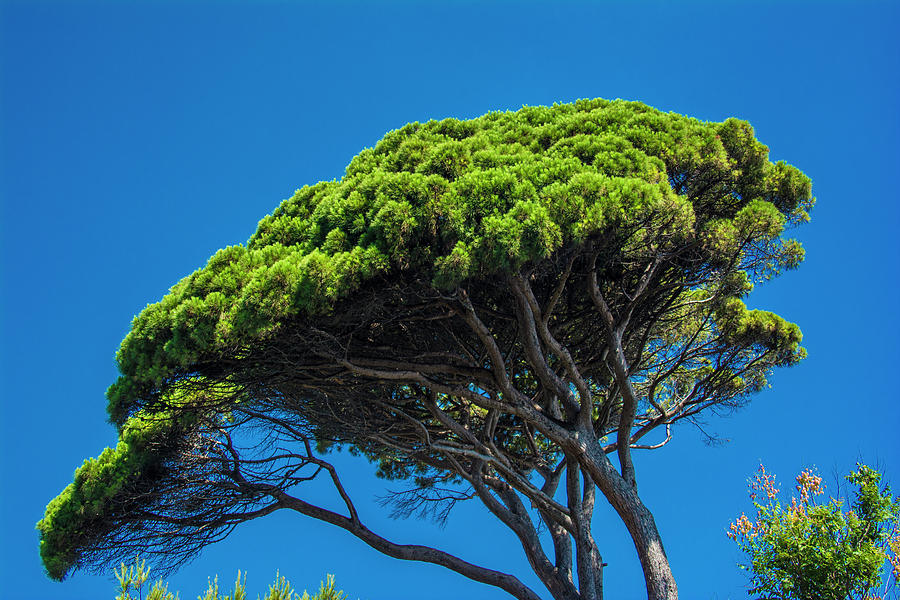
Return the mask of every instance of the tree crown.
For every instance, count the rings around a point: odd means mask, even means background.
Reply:
[[[644,236],[666,234],[670,245],[698,244],[703,261],[726,266],[749,238],[761,243],[768,256],[754,263],[751,277],[766,277],[799,264],[803,252],[797,243],[778,239],[786,224],[806,221],[811,203],[810,180],[790,164],[768,162],[768,148],[756,140],[747,122],[705,123],[638,103],[596,99],[546,107],[527,107],[515,112],[494,112],[466,122],[453,119],[407,124],[352,159],[343,178],[302,188],[261,222],[246,246],[234,246],[218,251],[205,266],[176,284],[167,296],[138,315],[116,358],[123,375],[108,391],[110,417],[118,423],[171,380],[193,373],[197,364],[270,336],[291,318],[327,313],[367,282],[388,286],[391,275],[420,280],[446,290],[468,279],[484,280],[517,270],[602,234],[636,247]],[[736,328],[769,328],[777,337],[798,338],[762,315],[751,323],[740,309],[741,319]],[[691,198],[685,191],[702,187],[705,198]]]
[[[342,526],[347,523],[286,498],[286,490],[304,480],[300,468],[327,468],[311,447],[343,442],[378,462],[382,476],[409,479],[428,493],[453,502],[464,496],[434,492],[440,484],[470,484],[493,512],[505,514],[492,493],[520,516],[515,488],[561,527],[576,527],[552,497],[567,460],[580,460],[598,486],[606,481],[597,456],[576,456],[566,437],[580,427],[598,440],[602,453],[618,452],[627,486],[635,486],[629,451],[647,432],[717,407],[733,407],[764,386],[773,367],[793,365],[804,356],[799,328],[770,312],[747,309],[741,299],[755,283],[798,265],[804,255],[798,243],[782,236],[787,227],[806,221],[812,204],[810,180],[793,166],[768,161],[768,151],[745,122],[706,123],[632,102],[596,100],[403,126],[354,158],[342,179],[304,187],[263,220],[246,245],[225,248],[137,316],[116,357],[122,376],[108,389],[109,416],[120,428],[120,444],[77,470],[74,483],[50,504],[40,524],[42,557],[52,577],[152,545],[182,560],[245,520],[288,505]],[[237,432],[244,426],[266,426],[268,448],[296,442],[298,451],[260,458],[260,444],[252,448],[253,461],[241,463]],[[475,573],[442,555],[435,562]],[[540,490],[530,479],[536,471],[548,482]],[[499,577],[509,591],[520,584]]]

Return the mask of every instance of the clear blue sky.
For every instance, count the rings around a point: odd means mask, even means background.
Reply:
[[[811,223],[796,232],[808,251],[806,263],[751,295],[750,305],[778,312],[801,325],[810,357],[799,367],[784,372],[745,409],[725,418],[711,417],[706,430],[730,441],[708,448],[698,430],[683,426],[668,448],[637,457],[641,492],[656,516],[684,599],[746,598],[737,554],[723,533],[730,519],[746,508],[745,482],[761,460],[784,479],[813,464],[831,481],[860,460],[881,466],[900,489],[898,360],[900,255],[897,175],[900,168],[900,8],[896,2],[561,2],[531,3],[419,2],[1,2],[0,9],[0,170],[2,287],[0,291],[0,598],[91,600],[114,597],[110,577],[77,574],[60,585],[43,577],[34,524],[84,459],[115,443],[115,430],[106,423],[104,391],[116,374],[113,358],[133,316],[221,247],[246,241],[260,219],[301,185],[338,177],[354,154],[407,121],[476,116],[494,110],[595,97],[632,99],[710,121],[735,116],[749,120],[774,157],[796,164],[812,178],[818,202]],[[277,568],[302,590],[332,572],[353,600],[502,599],[506,595],[436,567],[392,561],[338,530],[291,513],[248,523],[170,579],[183,598],[193,598],[216,572],[227,583],[243,568],[253,597],[270,583]],[[541,591],[514,540],[473,504],[460,509],[443,531],[420,521],[389,521],[372,499],[384,488],[367,464],[340,461],[371,528],[401,542],[433,544],[489,566],[514,572]],[[595,533],[605,560],[608,599],[640,599],[644,593],[639,564],[623,528],[606,509],[596,517]]]

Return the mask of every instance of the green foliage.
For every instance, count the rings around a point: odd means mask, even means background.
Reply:
[[[107,448],[96,458],[87,460],[75,471],[74,480],[47,506],[44,517],[36,526],[41,533],[40,552],[49,576],[60,581],[73,564],[77,564],[83,549],[105,534],[111,523],[111,512],[120,512],[128,507],[120,502],[122,496],[137,485],[147,485],[159,474],[165,457],[177,449],[177,430],[180,422],[169,414],[160,414],[151,419],[138,416],[130,420],[121,433],[120,440],[115,448]]]
[[[295,593],[290,583],[282,576],[276,575],[274,583],[270,585],[267,593],[261,600],[347,600],[346,593],[336,589],[333,574],[327,574],[326,580],[320,583],[319,591],[312,596],[305,590],[302,595]],[[135,564],[129,567],[123,564],[114,572],[119,585],[119,592],[115,600],[144,600],[144,587],[149,577],[150,569],[136,556]],[[217,576],[209,581],[206,591],[202,595],[198,596],[198,600],[247,600],[246,585],[246,574],[243,579],[239,570],[232,593],[223,595],[220,591]],[[147,593],[146,600],[179,600],[178,593],[174,595],[168,592],[168,585],[159,579]]]
[[[276,580],[269,588],[268,594],[264,600],[292,600],[296,597],[290,584],[283,575],[280,577],[276,572]]]
[[[274,335],[288,320],[327,313],[366,282],[391,275],[413,278],[447,289],[467,280],[509,273],[601,234],[612,239],[621,231],[668,232],[685,244],[702,241],[705,262],[734,265],[736,250],[749,247],[768,258],[756,275],[766,277],[797,265],[803,256],[799,244],[779,238],[785,226],[804,221],[812,204],[809,179],[791,165],[768,162],[766,147],[754,139],[751,126],[734,118],[721,123],[706,123],[672,113],[666,114],[639,103],[598,99],[484,115],[470,121],[447,120],[407,124],[351,160],[342,179],[302,188],[261,222],[246,246],[233,246],[215,253],[206,266],[179,282],[163,300],[148,307],[137,317],[116,358],[123,376],[108,390],[110,417],[120,424],[140,406],[157,399],[167,382],[193,372],[196,365]],[[714,204],[690,198],[685,189],[698,185],[721,192]]]
[[[262,600],[346,600],[346,594],[336,589],[333,574],[327,574],[326,581],[320,582],[320,587],[318,592],[311,596],[305,589],[302,595],[294,593],[290,583],[283,576],[279,577],[276,573],[276,580],[269,588],[268,595]]]
[[[119,585],[119,593],[115,600],[144,600],[143,588],[149,576],[150,569],[146,567],[146,563],[135,556],[135,564],[129,567],[122,563],[119,569],[114,572]],[[147,594],[147,600],[178,600],[178,594],[173,595],[168,592],[168,585],[161,580],[157,580]],[[243,600],[243,598],[236,598],[234,600]]]
[[[751,563],[741,566],[750,572],[752,594],[759,598],[777,598],[785,600],[876,600],[891,590],[900,573],[900,498],[893,498],[889,487],[880,488],[881,474],[866,466],[858,465],[858,469],[845,478],[857,488],[851,509],[845,510],[841,502],[832,498],[828,504],[818,504],[814,497],[824,494],[824,486],[820,477],[807,470],[797,477],[798,498],[792,497],[789,505],[780,501],[774,476],[767,473],[763,466],[751,484],[751,497],[757,512],[755,521],[743,514],[731,525],[728,534],[749,557]]]

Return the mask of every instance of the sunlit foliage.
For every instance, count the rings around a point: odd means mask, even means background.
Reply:
[[[897,581],[900,575],[900,498],[893,497],[889,487],[881,487],[881,474],[863,464],[845,478],[855,487],[854,498],[849,506],[833,498],[826,504],[816,500],[825,493],[825,485],[821,477],[806,469],[796,479],[795,493],[788,504],[782,500],[774,476],[762,467],[750,483],[750,496],[756,511],[754,519],[742,514],[729,528],[727,534],[748,556],[750,563],[741,566],[748,571],[751,581],[751,594],[760,599],[777,598],[785,600],[879,600],[889,597],[898,597]]]

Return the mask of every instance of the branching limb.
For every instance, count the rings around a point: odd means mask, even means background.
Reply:
[[[572,398],[567,385],[553,370],[548,364],[546,354],[541,345],[535,325],[536,317],[525,299],[519,294],[514,294],[516,301],[516,308],[515,312],[519,326],[519,336],[525,356],[535,375],[545,389],[548,395],[559,399],[563,404],[569,416],[574,416],[580,407]],[[511,286],[515,290],[515,286]]]
[[[347,531],[381,553],[397,559],[424,562],[440,565],[473,580],[500,588],[520,600],[540,600],[539,596],[514,576],[470,563],[446,552],[425,545],[405,545],[392,542],[372,531],[359,522],[289,495],[276,488],[269,492],[285,507],[305,515],[337,526]]]
[[[528,560],[533,569],[553,596],[558,599],[577,598],[578,593],[570,581],[566,580],[553,566],[543,551],[537,532],[529,517],[524,506],[511,488],[500,480],[486,476],[482,472],[482,465],[477,465],[471,477],[471,483],[486,507],[515,533],[519,539]],[[496,492],[503,502],[498,501],[489,490]]]
[[[603,568],[605,565],[602,560],[599,550],[593,536],[591,528],[587,527],[585,531],[585,537],[590,549],[590,558],[594,581],[595,593],[597,600],[603,600]],[[583,491],[582,500],[582,511],[588,524],[592,522],[596,496],[595,492],[596,486],[586,471],[582,468]]]
[[[522,493],[537,506],[553,515],[553,520],[559,522],[565,526],[572,527],[567,508],[555,501],[552,497],[536,487],[525,477],[515,471],[503,454],[497,455],[488,447],[483,444],[469,432],[438,407],[433,398],[428,401],[428,406],[436,418],[475,447],[475,449],[457,448],[436,444],[433,447],[447,454],[459,454],[488,463],[505,479],[506,483]]]
[[[671,424],[666,422],[666,432],[667,436],[666,439],[659,443],[651,445],[639,445],[634,443],[634,437],[631,446],[632,449],[642,449],[653,450],[661,448],[670,442],[672,438],[671,429]]]
[[[573,561],[571,537],[565,527],[557,522],[545,511],[540,511],[541,516],[548,528],[554,548],[555,564],[557,572],[569,582],[573,582]],[[565,458],[559,462],[556,468],[546,474],[545,484],[541,488],[544,494],[553,497],[560,483],[566,462]]]
[[[546,305],[542,319],[546,327],[564,290],[572,271],[575,261],[579,256],[578,252],[572,252],[567,262],[566,267],[559,279]]]
[[[567,462],[566,473],[566,487],[569,509],[575,524],[575,530],[574,534],[576,550],[576,561],[579,584],[581,595],[584,600],[603,600],[596,597],[595,574],[592,562],[592,545],[589,539],[590,519],[584,510],[583,497],[583,492],[580,485],[581,468],[576,460],[571,459]]]
[[[622,394],[623,404],[620,413],[617,434],[617,440],[630,440],[630,431],[636,413],[637,399],[631,380],[622,342],[622,332],[600,290],[597,277],[595,255],[590,265],[588,286],[591,298],[601,315],[606,326],[609,350],[609,358],[611,359],[616,381]],[[629,444],[619,444],[617,450],[622,476],[631,487],[636,487],[635,471],[631,456]]]
[[[589,423],[592,415],[593,401],[592,395],[587,384],[575,363],[568,349],[561,344],[551,333],[546,320],[542,315],[539,304],[529,283],[520,274],[510,279],[511,287],[522,303],[530,310],[531,322],[526,324],[530,330],[536,330],[541,339],[562,362],[579,395],[580,401],[578,416],[579,423],[584,427]],[[529,316],[528,311],[523,311],[523,319]],[[565,395],[569,395],[568,388]]]
[[[518,394],[514,392],[506,370],[506,363],[495,338],[489,329],[478,316],[465,290],[460,289],[458,293],[459,304],[463,307],[463,318],[482,343],[490,358],[495,380],[501,390],[511,398],[515,398]]]

